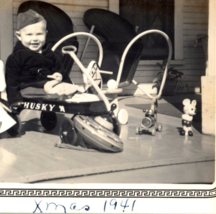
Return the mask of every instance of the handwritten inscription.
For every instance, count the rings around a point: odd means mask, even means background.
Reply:
[[[124,212],[127,208],[129,211],[133,211],[134,209],[135,204],[136,200],[132,200],[134,201],[131,203],[129,203],[129,199],[123,200],[119,203],[116,199],[112,199],[109,201],[106,200],[104,204],[104,212],[114,210],[114,211],[118,209],[118,210]],[[108,211],[108,208],[112,208],[110,209]]]
[[[35,199],[35,207],[33,211],[33,213],[49,213],[55,211],[53,212],[64,213],[70,213],[82,211],[83,212],[88,212],[90,209],[90,205],[84,204],[86,205],[81,205],[73,202],[66,205],[53,202],[47,202],[42,200],[40,201],[36,201]],[[122,199],[124,200],[109,199],[111,200],[107,200],[101,204],[99,203],[93,208],[97,208],[100,212],[111,212],[115,211],[122,212],[128,211],[126,212],[133,212],[135,206],[136,200]],[[103,210],[100,209],[103,208]]]
[[[36,206],[33,212],[34,213],[41,213],[54,211],[58,211],[58,213],[66,213],[72,211],[88,211],[90,210],[90,206],[89,205],[79,206],[75,203],[71,203],[69,207],[66,206],[62,204],[58,204],[53,202],[48,202],[50,203],[43,201],[35,201],[35,206]]]
[[[24,108],[27,109],[35,110],[46,111],[53,111],[54,108],[59,108],[57,109],[61,112],[65,112],[65,109],[63,105],[47,104],[38,103],[32,102],[24,102]]]

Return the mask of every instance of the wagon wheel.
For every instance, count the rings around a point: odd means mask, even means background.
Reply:
[[[8,113],[16,122],[16,124],[9,129],[8,128],[7,132],[10,136],[14,137],[18,135],[21,129],[21,121],[19,115],[13,113],[9,113],[8,111]]]
[[[57,123],[57,117],[56,113],[52,112],[50,112],[42,111],[41,113],[40,120],[42,125],[45,129],[49,131],[53,130],[56,127]]]

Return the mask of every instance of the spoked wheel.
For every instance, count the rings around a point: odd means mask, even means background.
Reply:
[[[77,141],[77,134],[74,126],[74,122],[71,119],[67,118],[63,120],[60,126],[60,128],[59,135],[62,142],[67,144],[71,144],[75,146],[76,146],[78,142]]]
[[[48,112],[42,111],[41,113],[40,120],[42,125],[46,130],[50,131],[54,129],[56,127],[57,123],[57,117],[56,113],[52,112]]]
[[[14,137],[18,135],[21,129],[21,121],[19,115],[17,115],[13,113],[8,113],[16,122],[16,124],[9,129],[8,128],[7,132],[10,136]]]

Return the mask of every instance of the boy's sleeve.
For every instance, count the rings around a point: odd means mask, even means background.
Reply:
[[[9,105],[10,105],[16,102],[20,102],[23,100],[20,91],[20,68],[17,62],[13,56],[9,56],[6,63],[6,80],[7,86],[6,91],[7,89],[7,94]]]

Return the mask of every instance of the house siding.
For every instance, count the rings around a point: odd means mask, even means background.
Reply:
[[[13,37],[11,31],[13,22],[11,14],[12,14],[12,0],[8,0],[6,1],[0,0],[0,59],[5,63],[6,60],[11,51],[10,47],[13,41]]]
[[[182,8],[183,22],[183,56],[182,60],[171,60],[171,66],[176,68],[184,73],[183,80],[188,84],[189,88],[189,92],[199,91],[201,86],[201,76],[205,75],[206,62],[204,53],[202,45],[200,44],[196,47],[194,47],[194,40],[197,34],[207,34],[208,30],[208,0],[184,0]],[[148,83],[153,81],[157,74],[160,70],[155,61],[140,61],[140,62],[135,75],[135,80],[140,83]],[[135,90],[137,86],[131,85],[123,91],[128,94],[132,94]]]
[[[196,47],[194,47],[194,40],[197,34],[208,34],[208,0],[199,0],[187,1],[185,0],[183,7],[183,48],[184,62],[184,66],[181,70],[185,73],[185,77],[187,80],[191,90],[196,87],[201,87],[201,76],[205,75],[206,61],[204,51],[202,45],[200,44]]]
[[[189,91],[193,92],[196,88],[200,88],[201,82],[201,76],[205,75],[205,57],[202,45],[198,45],[198,47],[194,48],[194,40],[197,34],[207,34],[208,28],[208,0],[183,0],[182,12],[183,14],[183,51],[183,59],[174,60],[173,59],[171,65],[184,73],[184,80],[189,84]],[[90,0],[86,1],[76,0],[46,0],[44,1],[55,5],[67,13],[74,23],[74,31],[77,32],[90,32],[89,31],[84,24],[82,19],[85,11],[91,8],[96,8],[109,9],[109,0]],[[140,83],[151,83],[161,69],[155,64],[159,61],[140,61],[134,79]],[[94,42],[91,41],[86,52],[84,60],[84,64],[87,64],[91,60],[97,59],[97,48]],[[82,78],[81,73],[77,65],[74,65],[71,73],[71,77],[74,83],[78,84],[82,83]],[[16,26],[16,16],[19,5],[25,1],[19,0],[13,0],[13,26],[15,32]],[[123,94],[133,94],[137,88],[132,84],[129,86],[124,88]],[[86,38],[79,38],[79,51],[78,55],[80,56],[86,42]],[[16,40],[14,36],[14,44]]]

